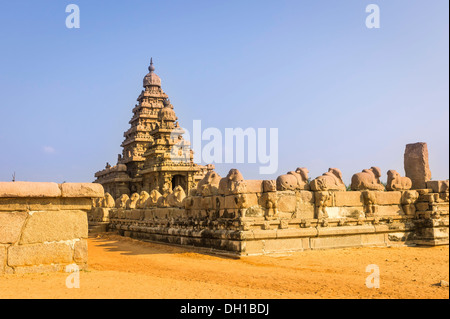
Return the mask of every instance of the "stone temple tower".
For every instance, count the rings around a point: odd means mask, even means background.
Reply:
[[[203,166],[193,163],[193,154],[189,142],[183,139],[184,130],[179,126],[173,107],[161,87],[161,78],[154,73],[155,69],[151,58],[148,74],[143,79],[143,89],[137,99],[138,102],[132,110],[133,116],[129,122],[131,126],[124,134],[124,140],[121,145],[123,149],[122,154],[118,155],[117,164],[111,167],[108,163],[105,169],[96,173],[94,182],[102,184],[107,192],[116,198],[123,194],[145,191],[149,192],[154,189],[162,191],[164,187],[173,189],[177,186],[181,186],[187,194],[191,188],[195,188],[197,182],[203,178],[207,171],[213,169],[213,165]]]

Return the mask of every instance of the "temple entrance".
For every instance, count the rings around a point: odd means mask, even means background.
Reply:
[[[172,179],[172,189],[173,189],[177,186],[181,186],[186,192],[186,185],[185,176],[181,175],[174,175]]]

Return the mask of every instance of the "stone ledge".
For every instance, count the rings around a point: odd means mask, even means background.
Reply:
[[[79,198],[77,197],[92,198],[99,198],[104,197],[104,190],[102,185],[97,183],[64,183],[59,185],[61,190],[61,197],[74,197]]]
[[[23,197],[61,197],[61,191],[57,183],[45,182],[0,182],[0,197],[8,198]]]
[[[104,197],[104,190],[102,184],[90,183],[66,183],[60,184],[49,182],[0,182],[0,198],[57,198],[61,197],[68,198],[95,198]]]

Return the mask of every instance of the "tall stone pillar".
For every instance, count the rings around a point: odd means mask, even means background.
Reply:
[[[431,179],[431,172],[429,168],[427,143],[414,143],[412,144],[407,144],[404,155],[404,163],[405,175],[411,179],[412,183],[412,189],[426,189],[426,182]]]

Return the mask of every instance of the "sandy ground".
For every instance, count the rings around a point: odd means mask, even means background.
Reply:
[[[113,235],[102,234],[95,238],[89,238],[89,270],[80,272],[80,288],[66,288],[67,273],[12,275],[0,276],[0,298],[161,298],[182,299],[205,298],[265,298],[269,299],[286,298],[449,298],[449,288],[436,285],[442,280],[449,281],[449,246],[429,248],[406,247],[384,248],[360,248],[311,251],[280,255],[250,257],[235,259],[209,255],[191,249],[138,241]],[[379,265],[380,275],[380,288],[367,289],[365,282],[368,275],[365,268],[370,264]]]

